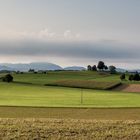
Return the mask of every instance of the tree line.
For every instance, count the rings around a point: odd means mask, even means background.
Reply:
[[[99,61],[97,65],[98,66],[94,65],[93,66],[89,65],[87,66],[87,70],[90,71],[111,71],[109,72],[113,74],[114,73],[116,73],[116,67],[112,65],[108,67],[109,66],[105,65],[106,64],[102,61]]]
[[[134,73],[136,74],[130,74],[128,77],[129,82],[130,81],[140,81],[140,76],[138,72]],[[127,80],[126,78],[126,74],[124,72],[120,77],[121,80]]]

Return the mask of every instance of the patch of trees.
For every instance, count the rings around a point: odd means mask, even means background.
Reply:
[[[27,72],[33,73],[36,71],[33,69],[29,69],[29,71]]]
[[[7,83],[13,82],[13,76],[10,74],[8,74],[6,75],[2,78],[3,83],[4,82],[9,82]]]
[[[87,67],[88,72],[89,71],[97,71],[97,68],[95,64],[94,66],[88,65]]]
[[[102,61],[99,61],[97,65],[92,65],[94,66],[89,65],[87,66],[87,70],[90,71],[106,71],[107,73],[107,71],[111,73],[112,74],[116,73],[116,67],[112,65],[108,67],[109,66],[105,65],[106,64]]]
[[[129,81],[140,81],[140,77],[139,73],[135,72],[137,73],[129,75]]]
[[[17,70],[16,74],[24,74],[24,72],[18,71]]]
[[[130,74],[128,78],[129,81],[140,81],[140,77],[139,73],[136,72],[135,74]],[[123,73],[120,77],[121,80],[126,80],[126,75]]]

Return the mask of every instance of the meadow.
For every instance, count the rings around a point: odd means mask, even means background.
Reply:
[[[7,106],[34,106],[39,107],[37,106],[44,107],[140,107],[140,97],[138,93],[126,93],[114,91],[96,90],[84,89],[74,88],[58,87],[54,87],[35,85],[26,84],[8,83],[0,83],[0,90],[1,88],[0,97],[0,105]],[[83,101],[81,104],[81,92],[83,95]]]

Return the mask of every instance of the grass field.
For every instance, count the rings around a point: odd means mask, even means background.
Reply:
[[[93,90],[87,89],[83,89],[83,90],[76,88],[55,87],[51,87],[32,85],[27,85],[10,83],[10,84],[1,82],[0,85],[0,105],[17,106],[31,106],[52,107],[140,107],[140,97],[138,93],[126,93],[114,91]],[[83,94],[83,104],[81,104],[81,91]]]

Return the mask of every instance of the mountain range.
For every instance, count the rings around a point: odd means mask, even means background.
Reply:
[[[85,67],[77,66],[72,66],[63,68],[60,66],[52,63],[42,62],[36,62],[32,63],[19,63],[15,64],[11,63],[1,63],[0,66],[0,71],[5,71],[3,70],[10,71],[21,71],[25,72],[29,70],[30,69],[34,69],[35,71],[44,70],[74,70],[79,71],[86,70],[86,68]],[[136,72],[136,71],[140,73],[140,69],[126,70],[128,69],[117,68],[116,70],[117,72],[121,72],[123,73],[127,71],[130,72]]]
[[[42,70],[85,70],[85,68],[83,67],[75,66],[63,68],[60,66],[52,63],[42,62],[35,62],[33,63],[27,63],[29,64],[25,63],[20,63],[16,64],[8,63],[1,63],[0,66],[0,71],[6,70],[11,71],[28,71],[30,69],[34,69],[35,71]]]

